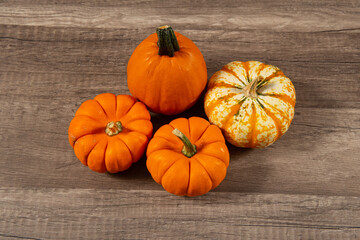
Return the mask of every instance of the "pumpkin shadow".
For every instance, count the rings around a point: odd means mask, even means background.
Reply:
[[[230,155],[230,161],[236,161],[240,159],[244,156],[246,156],[250,154],[251,152],[255,151],[257,151],[251,148],[243,148],[237,147],[233,145],[228,142],[226,142],[226,144],[228,148]],[[231,158],[232,155],[236,155],[237,157],[237,159]]]
[[[196,116],[202,118],[207,119],[207,117],[205,113],[203,105],[204,101],[204,93],[202,93],[197,102],[189,109],[179,114],[170,116],[155,113],[151,113],[151,121],[153,124],[153,130],[154,134],[162,125],[168,124],[173,120],[179,118],[188,118]]]
[[[264,156],[264,149],[239,148],[234,146],[227,142],[226,142],[230,155],[230,163],[227,171],[227,175],[223,182],[218,187],[211,191],[212,192],[258,192],[263,188],[270,170],[268,165],[264,164],[266,160],[266,156]],[[180,114],[169,116],[153,113],[151,113],[151,121],[153,124],[153,134],[162,126],[169,123],[173,120],[181,117],[188,118],[195,116],[201,117],[207,120],[207,117],[204,111],[203,102],[204,92],[194,106]],[[149,181],[153,182],[151,175],[148,171],[146,165],[146,152],[138,162],[133,164],[129,169],[123,172],[113,174],[107,173],[110,177],[122,180],[140,180],[145,183]],[[206,195],[199,198],[195,199],[206,199]],[[271,146],[267,148],[268,150]]]
[[[137,180],[152,179],[151,175],[150,174],[147,169],[146,164],[146,153],[144,153],[144,154],[138,162],[132,164],[130,168],[125,171],[116,173],[105,173],[112,178],[114,178],[126,180],[137,179]]]
[[[155,113],[151,112],[151,121],[153,125],[153,135],[162,125],[169,124],[172,120],[183,117],[184,118],[189,118],[195,116],[201,117],[207,119],[206,115],[204,111],[203,104],[204,92],[200,97],[198,101],[189,109],[180,114],[169,116]],[[115,178],[127,180],[130,179],[136,179],[141,180],[148,179],[152,179],[151,175],[148,171],[146,165],[146,153],[145,153],[138,162],[133,164],[130,168],[123,172],[115,173],[107,173],[110,177]]]

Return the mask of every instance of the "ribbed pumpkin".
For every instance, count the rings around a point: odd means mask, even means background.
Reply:
[[[234,61],[226,65],[212,76],[209,82],[204,105],[206,114],[210,122],[221,128],[228,142],[236,146],[248,148],[262,148],[268,146],[274,142],[287,131],[294,116],[294,108],[296,99],[294,87],[292,83],[279,68],[256,61],[243,62],[239,61]]]
[[[188,38],[172,30],[170,26],[157,27],[156,33],[151,35],[140,43],[134,51],[127,65],[127,77],[128,87],[132,95],[147,105],[151,111],[167,115],[172,115],[180,113],[189,108],[195,103],[206,86],[207,80],[207,71],[205,62],[200,51],[194,43]]]
[[[204,194],[218,186],[225,177],[227,168],[229,164],[229,153],[225,143],[225,140],[219,128],[202,118],[196,117],[192,117],[188,119],[182,118],[176,119],[160,128],[154,135],[148,146],[147,153],[147,167],[152,176],[155,181],[163,186],[166,191],[177,195],[196,196]]]
[[[109,172],[113,173],[126,170],[135,162],[139,160],[143,154],[146,148],[153,129],[150,119],[150,114],[145,105],[129,95],[116,95],[109,93],[97,95],[94,99],[88,100],[81,104],[70,124],[68,131],[69,140],[70,144],[74,149],[75,154],[82,163],[93,171],[102,172]]]

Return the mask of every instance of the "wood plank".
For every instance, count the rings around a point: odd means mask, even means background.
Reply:
[[[281,32],[253,30],[241,30],[237,29],[229,30],[196,30],[191,29],[174,29],[193,40],[199,47],[205,57],[221,55],[219,61],[226,56],[231,57],[237,56],[246,59],[251,57],[276,61],[305,62],[319,62],[327,64],[340,63],[358,63],[359,45],[357,40],[360,35],[360,31],[340,32]],[[134,49],[141,41],[154,32],[155,23],[153,28],[137,29],[108,29],[64,27],[24,26],[1,25],[0,32],[0,37],[6,56],[10,62],[15,61],[19,54],[27,58],[36,57],[37,62],[44,59],[54,61],[64,64],[60,60],[81,54],[83,58],[98,54],[110,54],[109,57],[125,55],[129,57]],[[59,69],[49,69],[49,70],[81,72],[82,68],[78,69]],[[92,62],[84,62],[84,69]],[[32,71],[40,71],[45,69],[37,68]],[[109,68],[105,68],[103,72],[108,72]],[[97,68],[91,72],[100,72]],[[53,59],[55,55],[61,59]],[[37,56],[33,51],[39,51]],[[129,59],[117,60],[123,62]],[[27,65],[32,61],[26,61]],[[16,70],[15,67],[8,70]],[[44,54],[49,52],[53,54]],[[216,64],[217,60],[212,62]]]
[[[298,1],[201,1],[97,0],[2,0],[0,6],[0,239],[167,239],[172,238],[197,239],[360,239],[360,138],[360,71],[360,2],[356,0]],[[144,157],[126,172],[115,174],[99,174],[91,171],[77,160],[67,140],[67,128],[76,110],[83,101],[103,92],[129,94],[126,84],[126,64],[134,48],[158,26],[168,24],[194,41],[206,59],[209,77],[226,63],[235,60],[258,60],[278,66],[293,80],[297,93],[296,114],[289,131],[273,145],[263,150],[238,149],[229,145],[231,160],[227,176],[218,188],[201,197],[191,198],[172,196],[153,181],[146,168]],[[167,117],[151,114],[155,130],[177,117],[205,116],[201,99],[193,108],[178,116]]]
[[[219,238],[227,239],[357,239],[360,235],[360,198],[354,197],[316,196],[302,195],[260,194],[221,193],[211,193],[201,197],[193,198],[177,197],[162,191],[149,191],[139,190],[133,191],[113,190],[63,189],[24,189],[0,188],[0,237],[7,237],[33,239],[114,239],[142,239],[146,238],[165,239],[180,236],[185,239]]]
[[[278,66],[291,78],[297,91],[297,107],[322,107],[351,108],[359,105],[359,99],[360,85],[354,80],[359,78],[360,61],[359,33],[277,33],[245,32],[237,31],[226,33],[201,31],[197,32],[192,31],[196,42],[202,51],[207,63],[209,77],[227,63],[236,60],[258,60]],[[70,90],[79,81],[82,89],[86,89],[86,80],[90,89],[97,87],[104,90],[103,85],[110,79],[112,86],[111,91],[122,92],[127,92],[126,81],[126,67],[128,59],[138,43],[151,32],[130,31],[114,29],[105,31],[94,29],[31,27],[33,26],[15,26],[5,25],[0,31],[0,46],[3,50],[0,56],[0,71],[8,73],[2,76],[4,85],[12,81],[29,81],[22,78],[41,78],[31,81],[40,83],[45,78],[53,79],[54,83],[59,78],[64,81],[70,77],[74,83],[67,85]],[[20,72],[34,73],[30,76],[19,76]],[[96,83],[88,80],[92,77],[98,79]],[[16,82],[11,84],[8,88],[13,89]],[[224,39],[219,42],[218,36]],[[47,73],[42,76],[36,73]],[[26,82],[20,84],[30,84]]]
[[[151,178],[145,166],[145,157],[128,171],[114,175],[93,173],[77,160],[67,140],[67,129],[70,121],[81,102],[102,92],[128,93],[125,87],[120,88],[118,75],[104,74],[34,73],[0,73],[0,88],[5,90],[0,93],[1,112],[0,117],[0,149],[1,153],[0,170],[0,182],[7,187],[39,187],[118,189],[162,189]],[[263,150],[247,150],[229,146],[231,155],[231,162],[226,179],[215,192],[257,192],[350,195],[359,196],[360,180],[358,176],[360,148],[357,136],[360,132],[359,123],[360,109],[342,108],[306,108],[296,107],[296,114],[292,125],[287,133],[273,145]],[[194,108],[180,115],[185,117],[196,116],[206,117],[204,113],[201,100]],[[156,129],[179,116],[168,117],[153,115],[152,121]]]
[[[136,166],[125,173],[114,175],[98,175],[81,166],[68,146],[66,133],[69,122],[80,103],[102,92],[128,93],[126,86],[126,62],[142,33],[137,30],[126,31],[119,29],[73,28],[5,25],[0,31],[3,37],[0,42],[4,48],[2,61],[0,67],[0,77],[2,112],[1,124],[3,140],[1,146],[3,151],[12,150],[4,155],[4,170],[3,179],[9,179],[4,186],[50,187],[56,185],[60,187],[72,187],[78,175],[84,176],[80,187],[111,188],[139,189],[139,185],[146,189],[160,189],[152,180],[145,167],[144,159]],[[351,109],[359,104],[359,85],[355,83],[359,75],[357,59],[359,49],[355,43],[357,32],[336,33],[265,33],[266,41],[262,39],[260,32],[253,31],[245,32],[248,39],[243,42],[241,30],[221,35],[219,31],[200,31],[202,38],[195,39],[199,46],[211,44],[212,48],[205,48],[204,55],[207,61],[210,75],[227,62],[235,59],[237,54],[268,62],[274,62],[292,78],[297,90],[297,107],[295,120],[289,132],[272,147],[264,150],[254,151],[231,148],[232,162],[227,179],[217,191],[264,192],[287,192],[333,194],[338,195],[358,195],[359,180],[356,176],[359,164],[355,157],[359,154],[358,142],[355,137],[358,132],[359,112]],[[200,100],[196,107],[180,116],[196,115],[205,117]],[[154,115],[153,120],[156,129],[174,118],[162,117]],[[302,46],[303,57],[292,60],[297,40]],[[270,49],[270,54],[265,58],[261,49]],[[215,43],[218,35],[222,36],[223,42]],[[234,43],[240,49],[240,53],[233,50]],[[318,39],[327,39],[328,44],[324,44]],[[338,157],[343,165],[338,169],[339,161],[333,154]],[[324,56],[328,62],[317,61]],[[248,52],[252,44],[256,51]],[[350,141],[349,147],[341,143]],[[299,135],[304,142],[299,144]],[[348,45],[348,50],[341,46]],[[115,176],[120,181],[113,181]],[[308,44],[316,40],[314,45]],[[347,116],[345,122],[342,116]],[[194,31],[187,31],[195,35]],[[282,47],[288,51],[281,51]],[[49,146],[49,142],[55,145]]]
[[[147,1],[128,1],[116,3],[115,1],[59,1],[55,6],[53,1],[28,1],[6,1],[0,5],[0,22],[5,24],[20,25],[78,27],[84,26],[102,28],[109,28],[120,27],[130,29],[136,27],[143,27],[154,28],[154,25],[165,24],[179,25],[199,29],[229,29],[233,28],[244,29],[257,29],[271,31],[328,31],[328,30],[345,31],[360,30],[359,1],[353,0],[344,2],[335,0],[329,1],[314,2],[309,0],[305,1],[291,1],[271,2],[261,1],[255,2],[250,0],[242,1],[241,3],[228,1],[224,3],[216,1],[186,1],[170,3]]]

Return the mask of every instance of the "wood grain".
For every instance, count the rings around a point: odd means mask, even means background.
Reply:
[[[141,239],[145,238],[160,239],[166,239],[176,236],[186,239],[210,238],[214,239],[236,239],[240,236],[251,239],[355,239],[360,233],[359,205],[354,208],[360,201],[359,197],[347,197],[269,194],[213,193],[201,197],[191,198],[172,196],[163,191],[150,191],[140,190],[126,191],[122,190],[50,189],[41,190],[8,188],[0,190],[0,206],[2,214],[7,218],[0,220],[0,237],[8,237],[32,239],[67,239],[71,238],[88,239]],[[24,235],[17,231],[21,228]]]
[[[341,1],[240,1],[147,1],[113,1],[18,0],[0,2],[0,239],[142,239],[147,238],[164,239],[175,237],[186,239],[360,239],[360,160],[360,71],[360,4],[359,0]],[[67,128],[76,110],[82,102],[101,93],[129,94],[126,82],[126,64],[134,48],[158,26],[171,23],[173,28],[193,40],[203,53],[210,76],[228,62],[236,60],[258,60],[278,66],[292,79],[296,89],[297,98],[295,118],[288,132],[274,144],[263,150],[238,149],[229,145],[231,159],[226,179],[211,193],[199,198],[180,198],[169,194],[153,181],[145,166],[145,156],[126,172],[115,174],[100,174],[92,172],[77,160],[67,140]],[[178,117],[205,116],[202,98],[193,108],[180,115],[169,117],[151,114],[155,130]]]
[[[153,29],[155,25],[160,25],[164,22],[168,23],[175,27],[179,25],[187,29],[206,29],[211,30],[215,28],[223,30],[235,29],[251,29],[283,31],[345,31],[358,31],[360,26],[359,19],[359,1],[353,0],[343,2],[334,0],[317,2],[309,1],[288,1],[274,2],[245,0],[240,3],[235,1],[218,2],[214,1],[184,1],[170,3],[166,1],[159,1],[155,2],[146,0],[140,1],[81,1],[56,1],[56,6],[53,0],[43,1],[35,1],[24,0],[20,1],[6,1],[1,5],[0,20],[5,24],[43,26],[79,27],[86,26],[96,28],[132,28],[145,27]]]

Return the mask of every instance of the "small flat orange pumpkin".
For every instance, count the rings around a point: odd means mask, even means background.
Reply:
[[[116,95],[109,93],[105,93],[96,96],[94,99],[88,100],[81,104],[70,124],[68,131],[69,141],[74,150],[76,156],[84,165],[97,172],[109,172],[114,173],[126,170],[135,162],[139,160],[144,153],[153,129],[149,112],[144,104],[136,101],[136,99],[128,95]]]
[[[150,142],[147,151],[147,167],[152,176],[155,181],[163,186],[166,191],[178,195],[195,196],[202,195],[215,188],[222,182],[226,175],[227,168],[229,164],[229,153],[225,143],[225,140],[219,128],[202,118],[196,117],[192,117],[188,119],[182,118],[175,119],[168,124],[163,126],[155,133],[153,138]]]

